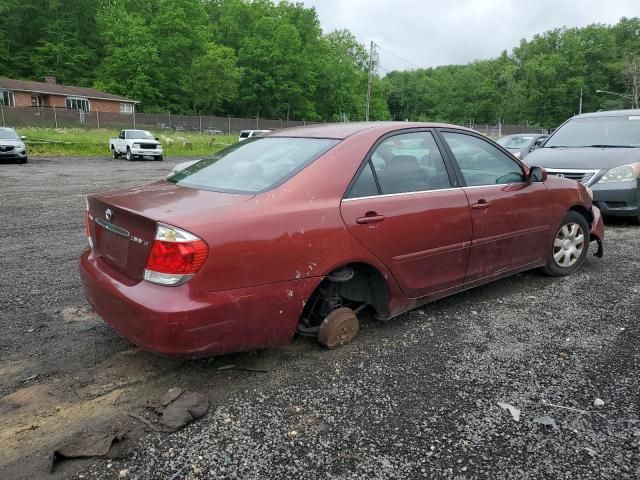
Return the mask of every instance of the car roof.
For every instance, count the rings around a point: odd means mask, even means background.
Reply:
[[[630,116],[640,116],[640,109],[629,109],[627,110],[617,110],[601,111],[589,113],[578,115],[572,118],[582,118],[605,117]]]
[[[341,140],[356,134],[367,131],[371,133],[383,134],[395,131],[416,128],[454,128],[462,130],[473,131],[467,128],[454,125],[438,123],[414,122],[389,122],[365,122],[322,124],[318,124],[282,129],[268,135],[268,137],[294,137],[317,138],[329,138]]]

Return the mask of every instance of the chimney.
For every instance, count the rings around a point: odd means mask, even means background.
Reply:
[[[56,84],[56,77],[52,75],[48,75],[44,77],[44,79],[45,83],[52,84]]]

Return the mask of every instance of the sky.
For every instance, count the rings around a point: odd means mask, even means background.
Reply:
[[[640,0],[448,0],[302,0],[305,5],[316,7],[323,31],[328,32],[338,29],[348,29],[368,48],[371,40],[380,46],[380,73],[384,75],[386,71],[401,70],[450,64],[464,64],[477,59],[495,58],[504,50],[510,51],[524,38],[531,39],[535,34],[559,27],[580,27],[594,23],[615,24],[622,16],[631,17],[640,16]]]

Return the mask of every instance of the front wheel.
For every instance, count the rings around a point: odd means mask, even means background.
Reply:
[[[163,156],[162,155],[154,157],[155,160],[158,161],[163,161]]]
[[[126,156],[126,160],[129,161],[133,161],[134,157],[132,154],[130,149],[128,148],[127,147]]]
[[[28,162],[28,158],[26,157],[25,157],[21,159],[19,163],[22,164],[26,164]]]
[[[569,275],[576,271],[582,264],[585,260],[588,252],[590,240],[589,226],[585,218],[579,213],[575,211],[570,211],[563,218],[554,238],[549,257],[546,264],[542,269],[547,275],[556,276],[564,276]]]
[[[118,154],[116,149],[114,148],[116,147],[111,147],[112,157],[114,160],[119,158],[120,155]]]

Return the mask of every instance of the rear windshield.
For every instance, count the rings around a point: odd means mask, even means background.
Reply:
[[[18,140],[19,138],[15,131],[11,129],[6,129],[0,128],[0,139],[9,140]]]
[[[269,190],[284,182],[338,143],[336,139],[265,137],[257,138],[237,143],[219,152],[213,156],[199,161],[167,178],[167,181],[181,186],[207,190],[234,193],[248,193],[253,194]]]
[[[640,147],[640,116],[626,116],[609,116],[580,118],[572,119],[557,130],[544,146],[544,148],[555,147],[578,147],[601,146],[624,147]]]
[[[511,137],[504,137],[498,140],[497,143],[508,149],[521,149],[526,147],[530,145],[534,138],[533,136],[515,136]]]

